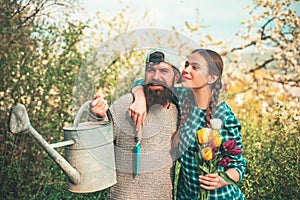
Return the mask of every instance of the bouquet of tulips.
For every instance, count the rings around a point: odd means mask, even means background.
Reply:
[[[230,161],[230,155],[235,156],[241,154],[242,152],[241,148],[236,147],[236,141],[232,140],[227,140],[222,145],[222,138],[220,134],[219,135],[219,130],[222,125],[222,121],[219,119],[212,119],[210,122],[212,128],[204,128],[197,131],[196,138],[196,142],[198,150],[195,155],[196,160],[200,175],[212,174],[217,172],[219,175],[221,177],[228,183],[236,185],[236,182],[229,177],[224,171],[218,171],[218,166],[226,167]],[[209,191],[204,189],[200,187],[200,190],[198,194],[198,200],[207,200],[209,197]]]

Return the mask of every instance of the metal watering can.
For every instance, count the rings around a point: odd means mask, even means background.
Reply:
[[[116,184],[116,175],[115,160],[113,142],[113,135],[112,118],[110,112],[107,112],[109,121],[99,122],[87,122],[79,123],[85,108],[89,105],[90,101],[86,101],[80,108],[74,120],[72,127],[64,127],[64,141],[62,142],[52,144],[48,144],[38,132],[32,127],[26,110],[24,105],[19,104],[12,110],[10,121],[10,130],[14,133],[18,133],[28,131],[32,134],[37,141],[49,155],[61,168],[68,177],[69,179],[69,191],[77,193],[88,193],[102,190]],[[59,154],[54,148],[65,146],[65,155],[66,159]]]

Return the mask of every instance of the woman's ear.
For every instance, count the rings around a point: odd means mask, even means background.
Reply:
[[[208,77],[207,84],[209,84],[209,85],[214,83],[218,78],[220,76],[214,75],[209,75]]]

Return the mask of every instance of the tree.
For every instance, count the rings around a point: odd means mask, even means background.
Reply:
[[[25,105],[29,114],[32,126],[45,135],[46,141],[61,140],[60,132],[66,121],[71,121],[72,117],[70,110],[73,83],[75,79],[76,72],[82,61],[82,54],[78,50],[76,46],[81,39],[85,27],[81,22],[66,21],[62,24],[48,22],[53,19],[51,14],[59,10],[69,12],[74,1],[40,0],[34,0],[12,1],[0,0],[1,4],[0,27],[0,33],[2,40],[0,47],[0,75],[2,82],[0,89],[0,145],[1,181],[0,185],[1,189],[0,196],[5,199],[35,198],[46,187],[51,187],[51,182],[58,182],[60,179],[54,179],[52,170],[56,168],[58,174],[60,171],[52,162],[29,134],[24,133],[13,135],[9,132],[9,117],[11,108],[17,103],[21,103]],[[49,134],[49,130],[53,131],[53,134]]]
[[[230,52],[247,55],[241,61],[239,57],[231,58],[231,69],[235,69],[236,73],[233,71],[229,75],[231,80],[239,80],[235,83],[240,88],[239,92],[245,92],[251,90],[258,94],[263,94],[270,97],[276,95],[277,99],[282,97],[282,95],[290,95],[292,89],[300,90],[300,81],[299,77],[300,71],[300,43],[299,45],[300,37],[300,19],[295,8],[300,5],[298,0],[256,0],[255,7],[250,10],[250,17],[242,24],[247,28],[238,33],[238,38],[243,42],[243,46],[232,48]]]

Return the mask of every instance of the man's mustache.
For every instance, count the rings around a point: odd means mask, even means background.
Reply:
[[[162,86],[166,89],[169,89],[170,90],[169,86],[166,86],[168,85],[163,82],[154,80],[152,80],[146,84],[143,85],[146,87],[148,87],[154,85],[158,85]]]

